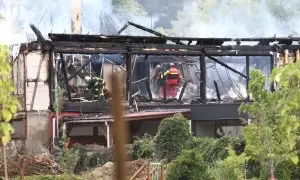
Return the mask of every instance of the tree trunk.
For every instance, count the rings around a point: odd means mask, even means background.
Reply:
[[[4,166],[5,180],[8,180],[7,163],[6,156],[5,145],[1,143],[2,149],[3,154]]]

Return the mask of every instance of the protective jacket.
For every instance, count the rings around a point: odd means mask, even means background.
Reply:
[[[88,85],[87,89],[92,91],[92,92],[94,96],[94,97],[98,97],[100,94],[100,96],[104,96],[104,89],[105,83],[103,79],[98,77],[92,77]]]
[[[167,80],[167,84],[170,85],[179,85],[180,81],[181,81],[181,77],[180,72],[176,67],[172,67],[164,73],[164,77],[165,76]]]

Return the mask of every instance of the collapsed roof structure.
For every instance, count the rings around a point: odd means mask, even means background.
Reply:
[[[58,121],[52,112],[49,118],[51,137],[51,141],[59,136],[59,126],[66,123],[69,129],[68,133],[71,133],[72,128],[84,125],[90,125],[102,129],[106,140],[100,141],[108,146],[111,142],[109,124],[113,123],[113,119],[110,115],[108,101],[105,103],[89,100],[84,89],[86,85],[84,81],[85,76],[99,75],[105,78],[109,76],[107,69],[111,69],[110,72],[117,71],[124,75],[124,97],[126,109],[125,119],[131,122],[131,136],[135,135],[141,128],[142,121],[151,120],[160,120],[173,114],[180,113],[190,117],[194,134],[200,136],[218,136],[217,130],[224,134],[220,128],[226,126],[243,126],[239,118],[247,118],[246,114],[239,114],[238,107],[243,102],[250,102],[251,98],[247,91],[249,80],[249,71],[254,68],[261,69],[266,69],[265,74],[268,76],[274,67],[290,62],[300,60],[299,47],[300,38],[295,37],[271,38],[204,38],[170,37],[132,22],[128,22],[119,30],[118,34],[109,36],[101,35],[57,34],[49,34],[50,41],[45,39],[35,26],[31,26],[37,37],[37,41],[21,45],[20,54],[36,51],[42,52],[42,58],[49,58],[49,80],[50,108],[53,112],[57,96],[54,91],[59,87],[66,91],[61,99],[64,103],[61,111],[69,114]],[[181,85],[176,99],[168,99],[165,92],[162,99],[153,94],[151,80],[153,67],[157,64],[165,64],[175,61],[182,70],[184,81]],[[119,35],[130,25],[157,36],[125,36]],[[266,87],[272,91],[275,89],[273,82],[267,82]],[[37,84],[32,96],[30,108],[33,107]],[[230,87],[238,97],[232,98],[228,91]],[[232,81],[234,75],[236,77],[235,81],[239,82],[239,88]],[[222,81],[222,75],[227,75],[228,82]],[[30,80],[36,84],[39,78],[39,70],[36,79]],[[220,75],[219,68],[224,68],[224,74]],[[235,130],[233,134],[238,134],[240,130]],[[109,92],[106,98],[109,100]],[[95,132],[99,131],[94,127]],[[153,129],[157,128],[157,123]]]

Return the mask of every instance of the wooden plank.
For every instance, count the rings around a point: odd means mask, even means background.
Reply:
[[[121,82],[120,79],[117,74],[114,73],[112,76],[111,81],[116,83],[112,83],[112,105],[111,103],[112,114],[115,120],[113,125],[114,131],[115,151],[114,150],[116,169],[115,168],[116,174],[116,179],[121,180],[125,179],[125,162],[127,158],[126,155],[126,145],[128,141],[128,130],[127,123],[125,123],[123,116],[123,112],[124,112],[122,104],[122,90],[120,86]]]

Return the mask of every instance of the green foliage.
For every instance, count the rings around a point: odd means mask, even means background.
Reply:
[[[298,157],[295,151],[295,147],[297,138],[297,133],[299,126],[299,122],[295,120],[297,118],[286,112],[291,107],[286,104],[285,96],[281,96],[287,92],[291,93],[282,86],[280,86],[284,89],[273,92],[270,92],[264,89],[265,81],[265,77],[258,71],[255,70],[250,73],[251,82],[250,80],[249,89],[254,102],[250,104],[241,104],[240,111],[247,113],[254,120],[253,123],[243,128],[243,135],[246,141],[245,154],[255,160],[259,161],[263,167],[262,172],[265,167],[273,174],[280,163],[288,161],[292,161],[294,164],[298,164]],[[285,74],[286,76],[291,77],[291,75]],[[282,73],[284,71],[278,70]],[[275,74],[279,72],[276,70]]]
[[[113,8],[114,11],[123,15],[128,15],[126,14],[135,15],[145,15],[146,13],[139,2],[136,0],[112,0],[112,4]]]
[[[54,111],[57,113],[61,112],[62,108],[63,108],[64,100],[64,95],[66,91],[66,90],[58,86],[58,87],[55,88],[55,92],[56,90],[55,94],[56,98],[55,96],[54,107]]]
[[[168,165],[167,170],[166,179],[169,180],[180,180],[184,179],[193,180],[207,180],[212,179],[209,174],[208,171],[208,167],[206,163],[203,160],[200,153],[198,151],[192,150],[185,150]]]
[[[79,158],[79,153],[76,149],[72,148],[71,149],[65,148],[62,152],[62,156],[60,160],[60,165],[63,171],[64,172],[69,173],[73,173],[74,170],[77,164],[77,162]]]
[[[234,150],[237,154],[241,154],[243,152],[245,144],[244,140],[241,136],[239,137],[229,137],[225,136],[218,139],[203,137],[205,138],[201,138],[193,137],[189,142],[187,146],[185,147],[188,149],[193,149],[197,150],[201,153],[204,160],[206,162],[210,165],[213,165],[216,161],[223,160],[228,156],[228,148],[232,145]]]
[[[190,129],[188,120],[184,117],[181,115],[174,115],[173,117],[164,119],[160,124],[158,130],[157,136],[155,141],[156,149],[157,154],[159,159],[166,159],[167,162],[169,162],[173,159],[180,154],[181,150],[185,147],[186,143],[192,138],[192,134],[190,133]]]
[[[8,143],[10,141],[11,133],[13,132],[13,128],[10,122],[14,115],[17,111],[18,107],[18,101],[16,97],[11,95],[14,93],[14,86],[11,77],[11,67],[8,60],[8,49],[6,46],[0,45],[0,135],[1,141],[4,145]]]
[[[229,155],[226,159],[222,161],[218,161],[214,167],[212,168],[210,172],[213,177],[217,180],[237,180],[244,179],[244,174],[245,166],[247,159],[248,158],[244,155],[246,154],[236,155],[236,154],[232,148],[229,148]]]
[[[40,175],[32,176],[28,176],[23,179],[27,180],[81,180],[85,179],[80,177],[81,176],[78,176],[71,174],[64,174],[60,175]]]
[[[77,162],[76,166],[74,170],[74,173],[78,174],[81,172],[89,170],[91,168],[98,167],[96,166],[101,166],[108,162],[108,161],[112,161],[112,149],[106,149],[99,150],[96,152],[89,152],[83,147],[77,146],[79,145],[74,145],[73,148],[77,149],[79,153],[79,158]]]
[[[133,159],[144,158],[150,158],[150,159],[154,157],[155,146],[154,139],[154,138],[147,134],[143,134],[145,135],[141,138],[137,137],[134,138],[134,141],[132,147],[132,153],[131,151],[132,157]]]

